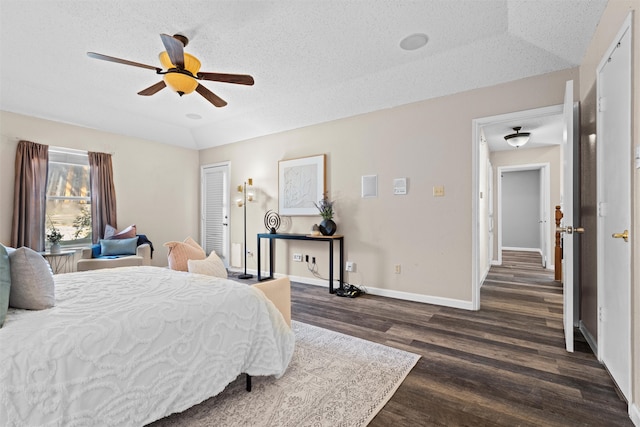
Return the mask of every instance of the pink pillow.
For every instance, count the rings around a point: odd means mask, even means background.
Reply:
[[[179,242],[173,241],[164,243],[164,246],[169,248],[168,261],[170,269],[181,271],[188,271],[188,260],[202,260],[206,258],[206,253],[195,240],[189,237],[183,242]]]
[[[127,227],[119,232],[113,227],[108,224],[105,228],[105,232],[104,239],[123,239],[136,237],[137,233],[136,225],[134,224]]]

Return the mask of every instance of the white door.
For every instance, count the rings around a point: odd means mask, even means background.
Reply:
[[[562,263],[563,279],[563,316],[566,350],[570,352],[574,352],[574,315],[573,252],[573,197],[573,174],[574,120],[573,87],[573,80],[566,83],[563,111],[564,120],[563,139],[561,146],[562,168],[561,202],[563,214],[562,226],[566,230],[563,236],[563,259]]]
[[[631,243],[622,237],[623,233],[631,228],[631,123],[631,30],[628,26],[626,32],[616,40],[598,69],[597,92],[598,103],[597,134],[598,204],[599,208],[598,227],[598,289],[599,311],[598,343],[599,357],[626,398],[630,399],[630,364],[631,350],[630,346],[631,256]]]
[[[494,200],[494,192],[493,188],[494,186],[493,182],[494,176],[492,164],[488,160],[487,167],[488,193],[487,197],[488,209],[488,246],[487,250],[488,258],[488,265],[490,266],[493,260],[494,244],[494,206],[493,208]]]
[[[544,167],[539,170],[539,185],[540,191],[539,195],[540,199],[539,204],[539,237],[542,262],[542,267],[546,269],[547,263],[547,249],[548,233],[547,226],[548,210],[547,203],[548,183],[547,179],[548,168]]]
[[[229,167],[228,163],[204,166],[201,168],[201,204],[202,208],[201,217],[201,230],[202,236],[201,241],[206,253],[209,254],[213,251],[222,259],[227,268],[229,264],[229,226],[228,228],[230,191],[229,182]]]

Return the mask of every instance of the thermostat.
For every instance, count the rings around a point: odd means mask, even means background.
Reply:
[[[393,187],[394,195],[403,195],[407,194],[407,179],[405,178],[395,178],[393,182]]]

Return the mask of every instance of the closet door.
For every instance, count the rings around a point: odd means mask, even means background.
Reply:
[[[201,215],[202,245],[208,256],[213,250],[222,260],[227,268],[229,265],[229,229],[228,225],[229,213],[229,163],[221,163],[219,164],[203,166],[201,169],[201,190],[202,188],[201,201],[202,211]]]

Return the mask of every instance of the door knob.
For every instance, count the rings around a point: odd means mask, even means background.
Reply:
[[[575,227],[575,228],[571,226],[561,227],[557,226],[559,227],[556,227],[556,232],[571,234],[575,233],[582,234],[584,233],[584,228],[582,227]]]
[[[629,235],[628,230],[625,229],[623,233],[613,233],[612,236],[614,238],[621,238],[626,242],[628,242],[628,239]]]

